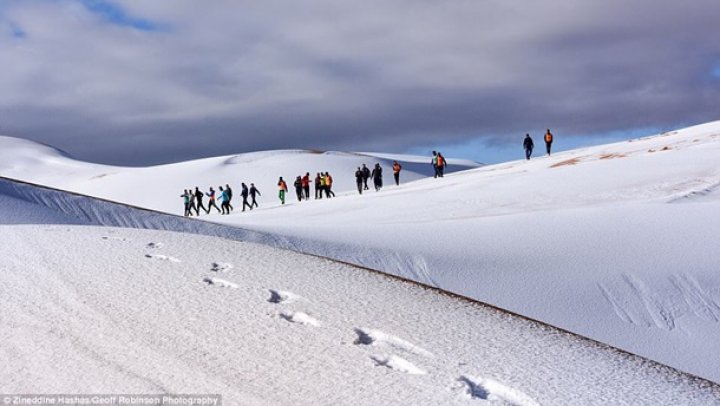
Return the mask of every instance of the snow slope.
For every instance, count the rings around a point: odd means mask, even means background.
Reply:
[[[317,172],[328,172],[334,177],[333,190],[338,191],[355,190],[354,171],[364,163],[371,170],[375,163],[380,163],[385,170],[385,182],[392,182],[392,162],[397,159],[403,167],[402,182],[420,179],[432,175],[429,157],[364,153],[326,152],[298,150],[266,151],[246,153],[143,168],[109,166],[78,161],[57,150],[30,141],[9,137],[0,136],[0,176],[23,180],[98,197],[124,202],[143,207],[182,214],[182,200],[179,196],[186,189],[198,187],[206,192],[211,185],[218,191],[218,186],[230,185],[238,194],[241,181],[247,184],[254,183],[265,197],[259,201],[264,206],[275,206],[279,204],[276,195],[278,177],[282,175],[291,188],[295,177],[309,172],[313,180]],[[480,166],[467,160],[449,159],[448,172]]]
[[[716,344],[720,338],[720,277],[717,272],[720,192],[720,122],[635,140],[559,153],[553,156],[517,161],[454,173],[442,179],[424,179],[360,196],[352,191],[352,178],[348,175],[345,193],[334,199],[272,207],[273,193],[266,193],[259,210],[208,219],[258,231],[278,237],[269,243],[356,263],[465,295],[569,330],[704,377],[720,382],[720,356]],[[190,173],[204,173],[203,161],[127,171],[111,176],[87,179],[96,166],[73,162],[83,169],[76,177],[65,166],[57,180],[47,178],[55,166],[53,161],[38,169],[14,162],[12,148],[3,145],[1,174],[116,199],[178,213],[180,204],[178,195]],[[268,182],[272,183],[287,157],[270,153],[265,155]],[[170,192],[152,194],[152,200],[121,188],[123,184],[149,191],[160,178]]]
[[[695,405],[720,403],[720,387],[643,359],[506,313],[331,261],[263,245],[234,241],[233,228],[149,212],[78,196],[0,181],[0,231],[3,236],[0,288],[0,392],[9,393],[219,393],[228,405],[405,404],[450,405],[498,404],[519,405]],[[141,227],[200,227],[179,232],[95,226],[112,223]],[[191,234],[211,230],[227,238]]]

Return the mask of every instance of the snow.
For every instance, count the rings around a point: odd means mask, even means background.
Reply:
[[[214,224],[135,210],[0,182],[0,192],[6,205],[0,215],[5,224],[99,224],[181,231],[225,238],[258,242],[266,245],[333,258],[390,273],[473,298],[591,338],[714,381],[720,381],[720,357],[716,344],[720,336],[720,277],[717,273],[720,190],[720,167],[716,166],[720,143],[720,121],[651,137],[452,173],[441,179],[422,179],[429,167],[421,158],[405,160],[402,186],[387,185],[391,179],[387,160],[384,190],[357,195],[352,174],[359,162],[374,163],[364,154],[275,151],[209,159],[148,168],[119,168],[79,162],[49,148],[9,138],[0,139],[1,175],[178,214],[182,188],[230,183],[239,194],[238,182],[255,182],[264,193],[258,210],[226,216],[200,216]],[[270,318],[294,329],[326,331],[336,324],[321,315],[356,304],[362,309],[338,317],[355,337],[340,340],[368,352],[364,363],[386,374],[422,370],[433,383],[409,398],[398,392],[393,399],[369,395],[378,403],[440,403],[499,399],[508,403],[526,404],[526,397],[540,404],[587,404],[604,398],[616,403],[704,404],[718,402],[716,385],[679,390],[665,374],[657,383],[646,368],[636,377],[638,359],[610,351],[618,359],[606,362],[595,359],[584,367],[578,357],[597,357],[609,350],[571,336],[572,345],[558,343],[558,334],[544,331],[543,345],[518,351],[518,325],[530,322],[516,321],[506,330],[484,320],[465,320],[465,303],[444,314],[436,309],[438,296],[430,293],[433,304],[423,308],[402,295],[367,294],[353,301],[329,299],[325,308],[310,308],[319,298],[286,283],[298,280],[283,269],[284,284],[261,284],[262,306],[296,306],[300,308],[267,311]],[[338,198],[277,206],[274,184],[279,174],[288,179],[305,172],[304,168],[333,173]],[[235,258],[235,248],[207,261],[210,274],[193,276],[192,281],[207,291],[238,292],[251,288],[231,277],[248,259]],[[143,241],[145,267],[192,267],[181,253],[195,257],[194,251],[166,252],[168,238],[149,237]],[[218,289],[201,281],[220,271],[224,281],[238,285],[237,289]],[[466,356],[473,359],[468,370],[448,372],[443,366],[451,359],[464,364]],[[24,222],[15,214],[33,201],[31,221]],[[330,363],[339,362],[328,345],[317,351]],[[357,278],[366,273],[349,267],[342,272],[345,278]],[[373,319],[363,314],[368,306],[385,306]],[[424,330],[429,317],[441,317],[434,332]],[[331,282],[318,280],[314,289],[335,288]],[[501,348],[506,338],[499,331],[515,338],[514,346]],[[303,262],[317,260],[304,257],[292,269],[312,268]],[[449,401],[429,391],[458,394]],[[175,263],[145,255],[162,255],[182,261]],[[213,271],[219,263],[234,264],[230,269]],[[609,383],[600,378],[603,373],[618,377]],[[430,353],[433,357],[408,350],[414,346]],[[277,274],[276,265],[268,264],[265,273]],[[165,244],[158,248],[144,247],[150,242]],[[271,256],[297,255],[283,250]],[[367,378],[381,388],[389,384]],[[568,346],[583,354],[567,354]],[[442,390],[437,386],[440,381],[451,385]],[[663,393],[663,385],[674,387]]]
[[[658,364],[505,313],[331,261],[268,246],[216,237],[157,230],[120,228],[71,224],[60,214],[54,224],[34,224],[36,204],[27,204],[14,213],[23,222],[0,226],[3,237],[3,268],[0,274],[0,358],[0,385],[4,393],[221,393],[225,404],[261,405],[370,404],[441,404],[473,405],[482,399],[519,405],[587,405],[610,401],[617,405],[710,404],[720,400],[720,388]],[[147,260],[148,250],[182,260],[177,262]],[[213,268],[216,263],[235,264],[219,280]],[[221,280],[235,288],[221,288]],[[272,300],[278,296],[297,300]]]

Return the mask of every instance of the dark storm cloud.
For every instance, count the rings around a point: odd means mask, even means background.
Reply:
[[[0,8],[0,51],[5,65],[0,80],[0,133],[51,143],[82,159],[119,164],[147,164],[262,149],[291,148],[403,151],[419,146],[459,144],[479,140],[489,145],[516,145],[518,135],[551,127],[558,133],[588,136],[640,128],[677,126],[719,119],[716,106],[720,92],[717,68],[720,57],[720,27],[714,20],[720,13],[720,2],[705,0],[682,3],[663,0],[609,1],[456,1],[450,2],[412,1],[203,2],[185,1],[37,1],[5,1]]]

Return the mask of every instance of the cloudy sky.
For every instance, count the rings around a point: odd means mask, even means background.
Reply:
[[[208,1],[170,0],[0,0],[0,134],[32,139],[54,145],[79,158],[103,163],[141,165],[267,149],[304,148],[309,149],[427,153],[433,149],[487,163],[522,157],[521,138],[528,131],[539,140],[546,127],[554,131],[559,149],[617,140],[637,135],[720,119],[720,0],[457,0],[439,1],[411,0]]]

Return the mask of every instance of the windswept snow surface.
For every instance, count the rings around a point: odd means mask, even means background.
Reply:
[[[10,210],[16,220],[0,225],[3,237],[0,287],[0,393],[219,393],[227,405],[454,405],[497,404],[522,405],[707,405],[720,402],[720,386],[519,317],[332,261],[272,247],[215,237],[165,231],[78,225],[78,218],[58,211],[53,219],[41,203],[28,203],[9,196],[0,189],[0,214]],[[93,212],[120,219],[130,213],[104,204]],[[132,209],[137,224],[156,225],[151,213]],[[179,259],[175,262],[151,260],[147,254]],[[217,264],[229,265],[218,279]]]
[[[453,173],[441,179],[422,179],[394,187],[387,165],[384,190],[357,195],[348,172],[346,192],[333,199],[274,206],[274,189],[264,194],[260,209],[228,216],[212,215],[206,218],[279,237],[262,242],[334,258],[369,267],[468,296],[589,337],[720,383],[720,278],[717,245],[720,235],[720,121],[626,142],[576,150]],[[0,174],[79,191],[178,213],[181,188],[192,186],[193,175],[211,177],[202,161],[125,171],[123,182],[113,183],[111,175],[88,180],[86,175],[99,167],[72,161],[82,175],[73,176],[67,169],[54,185],[47,177],[56,164],[44,158],[42,171],[13,161],[12,147],[2,148],[3,164]],[[267,182],[274,182],[275,176],[288,163],[286,154],[264,153]],[[147,193],[155,182],[175,185],[152,194],[152,205],[134,192]]]

